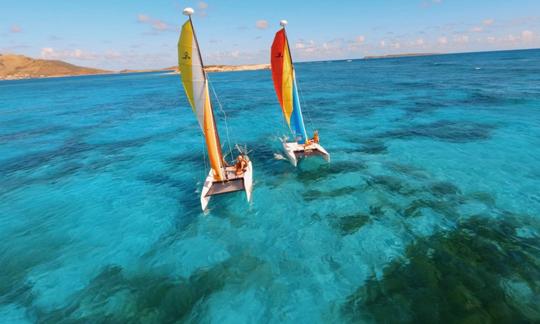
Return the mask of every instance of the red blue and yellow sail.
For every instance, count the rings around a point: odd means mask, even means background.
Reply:
[[[301,110],[293,63],[287,38],[285,28],[283,28],[276,33],[271,49],[271,67],[275,90],[285,118],[298,143],[304,144],[307,138],[307,135]]]

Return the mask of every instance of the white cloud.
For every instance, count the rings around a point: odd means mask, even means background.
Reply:
[[[99,58],[95,54],[84,51],[80,49],[55,51],[57,50],[50,47],[46,47],[41,49],[41,57],[44,59],[52,59],[63,60],[67,59],[88,60],[93,60]]]
[[[525,30],[521,32],[521,39],[525,42],[529,42],[533,41],[535,36],[533,32],[529,30]]]
[[[81,50],[79,49],[77,49],[73,51],[72,54],[74,58],[81,58],[85,57],[86,54]]]
[[[493,19],[486,19],[482,21],[481,25],[472,27],[470,30],[472,32],[479,33],[485,31],[486,27],[488,27],[494,24],[495,20]]]
[[[46,57],[53,54],[54,53],[54,49],[52,48],[42,48],[41,51],[41,56],[45,58]]]
[[[150,17],[146,15],[142,14],[139,14],[137,17],[138,22],[144,23],[150,21]]]
[[[455,37],[454,40],[455,43],[464,44],[468,43],[470,39],[468,35],[460,35]]]
[[[530,46],[532,43],[534,47],[538,45],[536,34],[532,31],[528,30],[524,30],[517,35],[511,33],[504,36],[496,37],[495,35],[491,35],[482,40],[491,45],[495,45],[499,48],[507,48],[507,49],[523,47],[525,45]]]
[[[198,8],[202,10],[203,10],[208,8],[208,4],[205,2],[202,1],[198,3]]]
[[[431,7],[433,5],[437,5],[442,3],[444,1],[440,0],[423,0],[421,4],[422,6],[423,7],[428,8],[426,7]]]
[[[365,36],[363,35],[359,35],[361,36],[357,36],[355,39],[356,43],[359,44],[363,44],[365,41]]]
[[[16,25],[12,25],[10,29],[10,32],[13,33],[20,33],[22,32],[22,28],[20,26]]]
[[[438,43],[441,45],[445,45],[449,42],[448,41],[447,37],[443,36],[438,38]]]
[[[208,3],[204,2],[205,1],[200,1],[198,4],[198,9],[200,9],[196,11],[196,14],[201,17],[206,17],[207,15],[207,10],[209,6]]]
[[[479,26],[476,26],[471,29],[472,32],[476,32],[478,33],[483,31],[484,30],[483,27]]]
[[[386,46],[386,42],[383,40],[382,39],[379,43],[380,48],[381,47],[385,47]]]
[[[295,42],[294,49],[294,57],[300,59],[308,59],[312,60],[314,59],[341,58],[348,53],[355,50],[357,44],[352,41],[346,41],[340,38],[339,38],[320,43],[318,43],[313,40],[306,41],[302,40]]]
[[[261,63],[260,57],[267,54],[267,50],[256,51],[252,52],[247,52],[236,50],[231,51],[223,51],[213,52],[205,54],[204,61],[210,64],[240,64]]]
[[[149,24],[155,32],[156,31],[174,31],[174,27],[165,22],[161,20],[153,18],[148,15],[144,14],[139,14],[137,17],[137,21],[140,23],[145,24]]]
[[[108,60],[113,60],[122,58],[122,54],[116,51],[108,51],[104,53],[104,58]]]
[[[164,22],[159,20],[154,20],[156,21],[153,21],[152,25],[154,29],[162,31],[163,30],[167,30],[169,28],[168,24]]]
[[[503,40],[509,42],[515,42],[519,39],[512,34],[510,34],[506,36]]]
[[[315,41],[311,40],[307,41],[300,40],[295,43],[295,49],[296,49],[303,53],[311,53],[315,51],[316,49],[316,45]]]
[[[418,38],[415,42],[416,45],[421,46],[425,44],[425,42],[423,38]]]
[[[266,20],[260,20],[256,21],[256,28],[260,29],[264,29],[268,28],[268,21]]]

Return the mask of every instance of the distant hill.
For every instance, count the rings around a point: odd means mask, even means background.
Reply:
[[[0,80],[8,80],[34,78],[69,76],[86,75],[112,73],[126,73],[149,72],[170,71],[179,72],[176,66],[162,69],[144,70],[123,70],[115,72],[92,68],[82,67],[57,60],[53,60],[35,59],[21,55],[9,54],[0,54]],[[250,64],[246,65],[209,65],[204,68],[208,72],[218,72],[245,71],[270,69],[269,64]]]
[[[0,80],[20,79],[31,78],[69,76],[84,75],[108,73],[109,71],[91,68],[77,66],[64,62],[56,60],[33,59],[22,55],[4,54],[0,54]]]
[[[441,55],[438,53],[406,53],[402,54],[392,54],[376,56],[365,56],[364,59],[371,59],[390,58],[411,57],[423,56],[426,56]]]

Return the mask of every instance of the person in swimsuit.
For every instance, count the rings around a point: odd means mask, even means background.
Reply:
[[[319,137],[318,132],[316,129],[314,132],[313,139],[307,139],[304,144],[304,149],[305,149],[309,146],[313,144],[318,144],[319,142]]]
[[[243,155],[239,155],[237,158],[237,161],[235,165],[235,174],[238,176],[242,175],[245,171],[246,169],[248,164],[247,160]]]

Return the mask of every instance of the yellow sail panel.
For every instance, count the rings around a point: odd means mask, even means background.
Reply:
[[[290,58],[289,51],[287,44],[285,44],[284,49],[283,61],[282,84],[282,93],[283,107],[284,115],[286,119],[288,124],[290,125],[290,120],[293,109],[293,72],[292,63]]]
[[[189,20],[182,26],[182,30],[178,45],[178,52],[179,68],[181,75],[183,85],[187,96],[191,106],[198,119],[199,124],[203,129],[204,117],[204,104],[206,95],[205,91],[206,79],[201,61],[198,47],[195,38],[191,22]]]
[[[183,25],[178,45],[178,59],[182,82],[189,102],[203,132],[205,139],[211,166],[216,180],[225,180],[223,168],[223,158],[219,138],[214,119],[208,88],[208,84],[201,59],[201,57],[191,21],[189,20]]]

